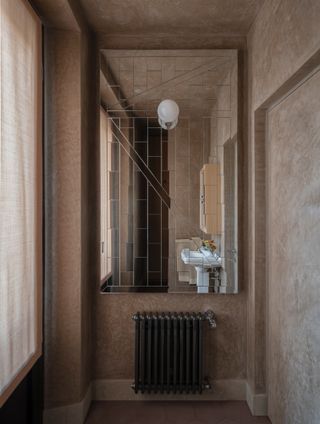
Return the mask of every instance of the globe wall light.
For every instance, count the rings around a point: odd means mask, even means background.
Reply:
[[[168,99],[162,101],[161,102],[158,107],[157,111],[158,115],[158,121],[160,125],[163,129],[169,130],[175,128],[178,122],[179,110],[179,108],[176,102],[172,100]]]

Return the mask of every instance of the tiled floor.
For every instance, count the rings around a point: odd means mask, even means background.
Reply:
[[[246,403],[242,401],[209,402],[205,401],[197,402],[193,401],[187,402],[157,402],[149,401],[145,402],[135,401],[127,402],[94,402],[90,409],[86,424],[270,424],[270,421],[264,417],[252,417],[248,407]]]

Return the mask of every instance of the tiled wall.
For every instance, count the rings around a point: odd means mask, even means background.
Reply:
[[[216,85],[214,91],[216,98],[213,108],[208,109],[207,117],[203,112],[180,119],[176,128],[169,132],[169,153],[170,195],[174,204],[169,213],[169,286],[171,291],[191,291],[196,289],[186,283],[178,281],[176,269],[177,265],[175,240],[194,237],[207,238],[214,237],[219,245],[224,261],[228,263],[227,286],[230,292],[238,290],[238,283],[235,278],[237,270],[232,261],[232,250],[237,248],[238,230],[237,226],[238,208],[237,184],[238,178],[238,87],[238,70],[237,63],[235,63],[224,72],[215,76]],[[200,171],[204,164],[218,162],[220,163],[222,187],[224,187],[224,163],[225,143],[232,143],[234,155],[233,172],[227,174],[228,179],[226,187],[232,188],[233,202],[229,202],[227,211],[224,205],[224,194],[222,190],[222,227],[226,219],[229,229],[227,242],[225,246],[224,229],[221,235],[204,234],[200,229]],[[233,234],[231,234],[231,221],[232,225]],[[194,89],[200,89],[196,85]]]
[[[110,262],[112,272],[104,286],[106,291],[133,291],[137,288],[158,288],[166,290],[168,279],[168,208],[140,169],[130,156],[128,151],[118,141],[114,132],[114,127],[119,126],[125,138],[163,187],[168,191],[169,177],[168,168],[168,146],[167,133],[162,131],[155,119],[135,118],[109,118],[108,148],[111,159],[109,166],[109,182],[108,195],[110,199],[110,208],[108,221],[110,246],[107,246],[107,255]]]
[[[164,202],[136,165],[133,165],[133,175],[135,212],[133,256],[135,273],[135,285],[146,286],[167,286],[168,278],[167,264],[168,258],[168,209]],[[167,154],[168,148],[167,135],[158,125],[157,120],[138,118],[134,120],[135,126],[134,147],[154,175],[164,188],[168,190]]]
[[[205,163],[209,163],[211,134],[211,118],[198,118],[192,119],[183,118],[179,120],[178,126],[173,130],[169,132],[168,152],[170,181],[170,194],[172,201],[172,206],[169,213],[169,285],[170,291],[192,291],[196,289],[189,286],[187,282],[179,282],[177,276],[176,239],[182,239],[194,237],[204,238],[204,234],[200,229],[200,218],[199,214],[200,200],[200,171]]]

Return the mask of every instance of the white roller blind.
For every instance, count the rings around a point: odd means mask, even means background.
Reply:
[[[41,273],[42,265],[41,250],[42,229],[41,198],[42,189],[41,150],[42,117],[41,104],[41,24],[28,2],[23,0],[0,0],[1,4],[0,17],[1,21],[0,60],[0,194],[0,407],[27,373],[41,354],[42,331],[41,326],[42,316]]]

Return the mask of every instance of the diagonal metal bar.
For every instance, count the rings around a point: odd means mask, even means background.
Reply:
[[[128,105],[132,106],[136,100],[143,101],[144,98],[148,98],[149,94],[155,91],[173,87],[184,82],[186,82],[193,78],[202,74],[210,70],[210,71],[215,69],[220,66],[224,65],[230,62],[230,58],[218,57],[210,62],[195,68],[182,74],[172,78],[160,84],[153,87],[149,88],[138,94],[136,94],[123,100],[120,99],[116,104],[110,105],[110,108],[113,108],[117,105],[121,105],[125,107],[129,107]]]
[[[134,162],[157,193],[169,209],[171,205],[171,201],[170,196],[147,165],[134,148],[123,132],[121,130],[113,118],[112,120],[112,130],[114,135],[129,156]]]
[[[122,112],[126,112],[130,116],[135,116],[132,112],[129,104],[126,99],[121,87],[118,82],[116,82],[115,78],[103,55],[100,55],[100,71],[102,74],[113,95],[114,99],[113,102],[117,100],[117,103],[111,103],[114,104],[120,104],[122,107]],[[109,110],[109,105],[108,108]]]

